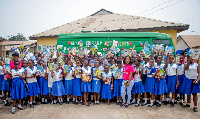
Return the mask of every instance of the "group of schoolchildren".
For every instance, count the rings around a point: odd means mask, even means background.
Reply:
[[[79,104],[90,106],[91,102],[95,105],[99,105],[100,101],[102,98],[104,102],[109,105],[111,100],[116,99],[116,104],[126,108],[135,103],[135,107],[148,105],[148,107],[157,106],[155,107],[160,107],[162,101],[166,106],[170,101],[170,106],[174,108],[174,104],[177,104],[177,99],[182,107],[190,107],[191,97],[193,93],[194,111],[198,113],[197,104],[197,95],[200,91],[199,75],[199,65],[193,61],[193,59],[183,54],[180,58],[180,63],[176,64],[175,61],[174,55],[167,54],[167,58],[164,63],[162,63],[163,57],[162,55],[151,56],[151,58],[146,58],[142,55],[134,54],[132,57],[128,56],[124,57],[120,56],[108,56],[104,59],[96,54],[92,56],[82,56],[84,57],[73,56],[69,54],[64,57],[65,65],[69,65],[72,69],[68,72],[64,71],[64,66],[57,62],[57,58],[51,58],[47,63],[42,59],[42,55],[36,55],[37,62],[31,59],[29,60],[19,60],[19,54],[15,52],[13,54],[13,61],[10,62],[11,72],[7,71],[3,62],[1,62],[0,71],[0,96],[3,97],[5,106],[9,106],[8,99],[8,95],[11,95],[12,107],[12,114],[15,114],[15,107],[23,111],[22,102],[25,104],[29,102],[31,108],[38,104],[38,98],[41,99],[41,104],[57,104],[55,103],[63,104],[63,100],[68,104],[71,102],[75,104]],[[116,66],[116,70],[122,71],[120,75],[114,77],[114,71],[111,71],[110,66]],[[50,63],[58,64],[56,70],[47,68]],[[88,80],[83,80],[83,74],[88,74],[89,78]],[[94,75],[97,69],[103,72],[99,75]],[[91,59],[95,60],[93,68],[89,62]],[[159,70],[163,70],[166,72],[162,75],[159,75]],[[38,72],[37,67],[42,66],[43,67],[42,71]],[[187,103],[184,105],[185,97],[185,93],[187,96]],[[107,60],[109,64],[103,64],[104,60]],[[2,96],[2,90],[4,95]]]

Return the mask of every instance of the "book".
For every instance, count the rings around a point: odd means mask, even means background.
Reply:
[[[109,84],[110,86],[111,78],[112,77],[106,77],[107,82],[105,82],[105,84]]]
[[[82,74],[82,76],[83,80],[88,81],[90,80],[90,75],[89,77],[88,73],[84,73],[86,74]]]
[[[174,54],[174,46],[166,46],[165,51],[166,55],[168,52],[170,54]]]
[[[101,70],[97,69],[94,74],[94,76],[96,76],[100,77],[102,72]]]
[[[162,69],[158,68],[156,71],[156,74],[157,72],[159,77],[164,75],[165,71]]]
[[[109,70],[110,68],[110,71],[112,71],[116,70],[117,67],[114,65],[110,66]]]
[[[57,62],[58,63],[62,66],[66,63],[60,58],[59,58]]]
[[[48,65],[48,69],[51,71],[53,69],[54,65],[54,63],[49,63]]]
[[[10,58],[5,58],[5,62],[6,64],[10,64]]]
[[[43,68],[42,66],[37,66],[37,70],[38,72],[42,72]]]
[[[75,70],[75,74],[78,75],[81,71],[81,67],[76,67]]]
[[[91,48],[92,54],[94,54],[96,49],[95,48]]]
[[[89,63],[90,67],[94,67],[95,61],[96,60],[90,60]]]
[[[113,76],[116,77],[121,75],[123,73],[118,69],[114,71]]]
[[[68,72],[68,73],[73,69],[69,66],[71,65],[64,65],[64,73]]]

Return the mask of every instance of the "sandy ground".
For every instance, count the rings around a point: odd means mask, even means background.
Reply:
[[[163,104],[160,108],[152,107],[152,108],[145,106],[136,107],[132,105],[128,108],[121,107],[117,105],[113,102],[109,105],[105,104],[102,102],[98,105],[92,105],[88,107],[87,107],[83,105],[66,104],[64,103],[63,105],[55,104],[54,105],[48,104],[47,105],[41,104],[34,107],[36,108],[30,108],[29,106],[25,106],[25,110],[20,110],[16,109],[16,114],[11,114],[11,106],[6,107],[2,104],[0,104],[0,119],[31,119],[53,119],[57,118],[62,119],[68,119],[66,118],[73,119],[115,119],[119,118],[124,119],[135,119],[139,118],[146,119],[146,118],[151,119],[168,119],[172,118],[179,119],[200,119],[200,101],[199,99],[198,104],[199,112],[193,112],[193,105],[189,108],[184,108],[180,106],[179,105],[179,104],[175,105],[175,107],[170,107],[170,105],[164,106]],[[200,94],[198,94],[198,97],[200,97]]]

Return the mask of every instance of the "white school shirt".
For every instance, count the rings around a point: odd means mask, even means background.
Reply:
[[[166,72],[168,76],[172,76],[176,75],[177,65],[173,63],[172,65],[169,63],[166,69]]]
[[[198,73],[197,72],[197,68],[200,66],[196,63],[191,64],[189,65],[189,69],[187,70],[185,70],[185,76],[189,79],[197,79]]]
[[[53,71],[54,75],[53,79],[54,81],[58,81],[62,80],[62,78],[58,78],[61,76],[62,70],[60,69],[57,71]]]
[[[164,69],[165,64],[161,64],[159,65],[156,63],[154,63],[154,67],[157,68]]]
[[[72,76],[74,71],[74,67],[72,67],[72,70],[66,75],[65,80],[71,80],[75,78],[73,77]]]
[[[20,70],[13,69],[11,70],[12,72],[12,79],[17,78],[15,77],[19,77],[20,76],[15,76],[16,74],[23,75],[21,74],[25,72],[21,72],[23,71],[19,69]]]
[[[117,79],[123,79],[123,67],[120,69],[117,67],[116,71],[117,70],[120,70],[122,73]]]
[[[99,66],[99,70],[103,72],[104,70],[104,66],[102,64]]]
[[[48,79],[48,87],[52,88],[52,86],[54,81],[52,77],[51,73],[49,69],[47,69]]]
[[[3,66],[0,66],[0,75],[4,75]]]
[[[29,67],[26,68],[27,74],[27,76],[31,76],[32,74],[36,74],[37,72],[37,67],[33,66],[33,69],[32,69]],[[35,78],[26,78],[27,83],[32,83],[37,82],[36,76]]]
[[[144,62],[143,67],[143,74],[146,74],[146,68],[144,67],[149,67],[149,62],[148,62],[145,64]]]
[[[108,73],[103,72],[102,74],[103,78],[103,81],[104,79],[105,81],[106,77],[111,77],[112,79],[112,72],[110,71],[108,71]]]
[[[88,75],[91,75],[91,67],[89,65],[86,70],[85,66],[83,66],[82,69],[82,73],[84,74],[88,73]]]
[[[134,75],[134,82],[138,82],[141,81],[140,75],[139,72],[139,68],[136,68],[136,66],[134,70],[137,70],[137,74]],[[135,72],[136,71],[134,71],[134,72]]]
[[[179,75],[183,75],[184,73],[184,64],[179,65],[178,63],[177,68],[177,74]]]

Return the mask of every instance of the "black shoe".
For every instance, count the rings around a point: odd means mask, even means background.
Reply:
[[[190,106],[191,105],[187,104],[183,106],[185,107],[183,108],[190,107]]]
[[[48,102],[44,102],[44,104],[48,104]]]
[[[10,103],[6,103],[5,106],[10,106],[11,104]]]
[[[177,104],[177,101],[175,101],[174,104]]]
[[[170,103],[167,101],[166,100],[164,104],[167,105]]]
[[[76,105],[78,105],[78,102],[73,103]]]
[[[87,104],[86,105],[86,106],[90,106],[90,103],[89,103]]]
[[[195,107],[193,108],[194,112],[198,112],[198,111],[197,107]]]
[[[161,104],[157,103],[156,106],[157,108],[161,107]]]
[[[141,104],[141,106],[144,106],[148,104],[144,102],[144,103]]]
[[[99,103],[99,102],[95,104],[98,105],[99,105]]]
[[[157,104],[156,100],[153,105],[156,105]]]
[[[147,104],[150,104],[150,100],[147,100]]]
[[[30,104],[30,108],[34,108],[34,105],[32,104]]]
[[[181,102],[179,102],[180,106],[184,107],[184,104]]]
[[[61,105],[64,103],[60,102],[58,103]]]
[[[22,110],[26,110],[22,107],[18,107],[18,109]]]
[[[172,102],[171,101],[170,107],[174,107],[174,103]]]
[[[43,102],[41,102],[41,104],[46,104]]]
[[[23,104],[27,106],[28,103],[27,102],[23,102],[25,103]]]
[[[127,103],[123,106],[125,106],[125,108],[127,108],[131,105]]]
[[[180,97],[177,97],[177,101],[180,101]]]
[[[139,107],[140,105],[141,104],[136,104],[135,107]]]
[[[15,111],[11,111],[11,114],[15,114]]]
[[[38,103],[36,102],[34,103],[32,104],[34,105],[38,105]]]
[[[153,105],[149,104],[148,107],[153,107]]]
[[[123,106],[125,106],[126,103],[121,103],[120,107]]]
[[[66,104],[69,104],[70,102],[71,101],[66,101]]]
[[[120,102],[116,102],[116,105],[120,105]]]
[[[82,101],[81,105],[85,105],[84,101],[83,103]]]

